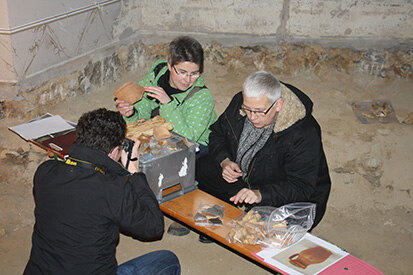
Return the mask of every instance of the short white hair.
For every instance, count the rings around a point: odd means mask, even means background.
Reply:
[[[272,73],[265,71],[258,71],[248,76],[243,85],[243,94],[248,98],[258,98],[264,95],[273,103],[281,97],[281,85],[279,81]]]

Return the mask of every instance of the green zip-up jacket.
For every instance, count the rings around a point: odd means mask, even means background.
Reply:
[[[171,95],[172,100],[167,104],[163,105],[157,102],[145,93],[142,99],[134,104],[136,111],[134,115],[128,118],[124,117],[127,123],[133,122],[139,119],[149,119],[153,109],[160,107],[159,112],[160,116],[164,118],[168,122],[172,122],[174,128],[174,132],[190,139],[204,145],[208,145],[209,134],[210,134],[209,126],[217,120],[217,116],[214,107],[214,103],[212,95],[208,88],[203,88],[182,103],[185,98],[194,87],[204,87],[205,83],[203,77],[199,76],[194,85],[184,92]],[[162,75],[166,73],[168,69],[166,65],[155,75],[154,69],[161,63],[166,63],[167,59],[162,59],[155,62],[152,66],[148,75],[147,75],[139,81],[139,85],[144,86],[159,86],[158,81]]]

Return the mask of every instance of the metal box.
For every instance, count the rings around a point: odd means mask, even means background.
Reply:
[[[165,202],[196,189],[195,174],[195,155],[198,144],[188,140],[177,134],[171,132],[171,137],[161,142],[166,143],[161,145],[152,138],[148,146],[150,146],[150,153],[140,157],[139,166],[141,172],[145,173],[150,187],[154,193],[159,203]]]

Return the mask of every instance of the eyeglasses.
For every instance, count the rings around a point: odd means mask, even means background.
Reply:
[[[174,66],[172,66],[177,75],[179,75],[181,77],[187,77],[189,76],[191,78],[195,78],[200,76],[200,72],[193,72],[189,74],[188,72],[184,71],[179,71],[175,68],[175,64]]]
[[[255,111],[247,108],[246,106],[242,105],[240,109],[246,113],[248,115],[256,114],[254,115],[259,116],[263,117],[267,115],[270,110],[271,110],[278,100],[275,100],[271,105],[266,111]]]

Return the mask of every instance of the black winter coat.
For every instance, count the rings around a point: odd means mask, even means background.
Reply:
[[[131,175],[118,163],[114,161],[102,152],[77,145],[72,145],[70,156],[74,158],[90,162],[102,169],[106,174],[91,169],[69,165],[57,160],[49,160],[40,165],[36,172],[34,179],[35,219],[31,255],[24,274],[116,274],[117,266],[115,255],[116,248],[119,238],[119,230],[121,229],[141,238],[151,238],[163,236],[164,222],[163,215],[143,173],[135,173]]]
[[[282,84],[282,95],[284,102],[272,134],[262,149],[256,154],[251,162],[245,181],[250,189],[259,189],[262,196],[261,205],[269,205],[277,207],[294,202],[311,202],[316,203],[316,216],[313,228],[317,225],[324,214],[330,191],[331,183],[326,160],[322,144],[320,127],[312,115],[313,102],[302,92],[290,84]],[[211,125],[211,133],[209,139],[209,151],[216,163],[220,164],[226,157],[235,162],[239,139],[241,134],[246,116],[240,110],[243,100],[241,92],[234,96],[228,107],[215,124]]]

